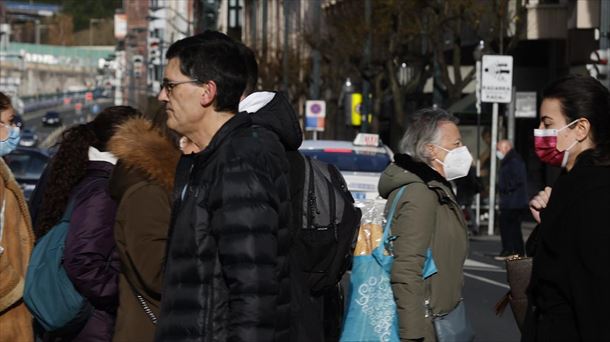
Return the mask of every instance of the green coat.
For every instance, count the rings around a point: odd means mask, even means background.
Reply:
[[[401,187],[406,186],[405,192],[399,201],[392,226],[392,234],[398,236],[394,242],[395,260],[393,266],[391,279],[393,292],[397,303],[399,319],[399,331],[401,340],[424,338],[426,342],[435,340],[431,319],[426,317],[425,300],[429,297],[433,314],[447,313],[455,307],[461,298],[461,292],[463,284],[463,265],[468,253],[467,229],[463,215],[452,191],[439,179],[440,175],[425,165],[430,170],[419,170],[431,177],[421,177],[392,163],[382,174],[379,185],[379,193],[391,203]],[[422,274],[426,250],[431,246],[434,261],[439,272],[424,281]]]

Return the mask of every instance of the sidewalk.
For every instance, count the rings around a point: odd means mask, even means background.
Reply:
[[[487,230],[488,229],[487,225],[480,225],[480,234],[475,236],[469,236],[469,240],[476,241],[501,241],[499,229],[496,225],[493,235],[488,235]],[[533,221],[524,221],[521,227],[524,241],[526,241],[533,230],[537,224]]]

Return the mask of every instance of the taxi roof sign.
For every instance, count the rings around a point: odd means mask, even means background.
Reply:
[[[358,133],[356,137],[353,142],[354,145],[359,146],[373,146],[375,147],[380,146],[380,139],[378,134],[362,133]]]

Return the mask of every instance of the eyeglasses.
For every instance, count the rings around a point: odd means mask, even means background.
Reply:
[[[164,79],[161,84],[161,90],[165,89],[168,96],[170,95],[174,87],[181,84],[190,83],[199,83],[199,84],[204,83],[198,80],[174,81],[170,81],[166,79]]]

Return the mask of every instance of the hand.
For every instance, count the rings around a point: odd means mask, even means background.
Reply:
[[[536,222],[540,224],[541,222],[540,215],[540,211],[546,207],[550,198],[551,194],[552,188],[547,186],[535,196],[531,200],[529,203],[529,207],[532,215]]]

